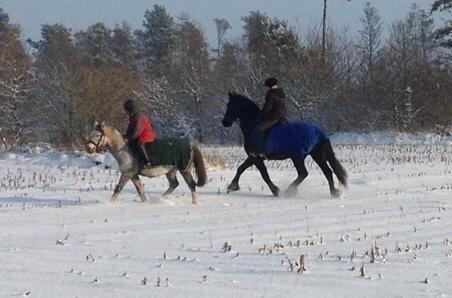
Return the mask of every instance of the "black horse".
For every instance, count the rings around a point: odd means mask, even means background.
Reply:
[[[309,175],[304,162],[306,156],[301,155],[288,152],[279,152],[276,154],[268,154],[264,157],[256,156],[250,152],[249,148],[250,144],[253,140],[258,122],[258,118],[260,110],[256,104],[248,98],[241,95],[229,93],[229,100],[226,113],[222,122],[223,126],[230,127],[234,122],[238,120],[244,137],[244,146],[248,157],[238,168],[235,176],[228,187],[228,192],[239,190],[239,179],[242,173],[248,168],[254,164],[260,172],[262,177],[269,187],[274,196],[279,196],[280,192],[279,188],[271,181],[264,163],[264,159],[275,160],[282,160],[290,158],[294,164],[298,174],[298,176],[289,186],[285,194],[287,196],[293,196],[296,194],[298,185]],[[311,156],[321,169],[328,181],[331,195],[334,197],[340,196],[340,191],[334,185],[332,170],[335,174],[340,182],[346,189],[347,185],[347,174],[345,170],[336,158],[331,145],[330,141],[327,137],[314,144],[313,149],[306,153]],[[305,133],[301,130],[300,133]]]

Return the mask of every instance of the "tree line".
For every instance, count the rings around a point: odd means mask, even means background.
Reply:
[[[242,18],[243,34],[239,40],[227,40],[224,34],[232,27],[226,19],[213,19],[218,38],[214,48],[210,49],[201,27],[186,15],[172,17],[163,6],[157,5],[145,12],[142,27],[134,31],[126,22],[109,29],[104,23],[96,23],[81,31],[75,32],[62,24],[44,24],[41,28],[41,39],[22,41],[20,25],[10,22],[7,12],[0,8],[0,142],[4,145],[31,142],[49,142],[58,146],[80,146],[95,120],[105,120],[123,130],[127,119],[121,108],[125,98],[136,98],[145,112],[149,114],[160,135],[186,136],[203,143],[232,143],[241,141],[237,129],[228,130],[221,128],[221,119],[225,110],[228,91],[242,93],[262,105],[265,89],[262,81],[269,76],[277,77],[286,93],[289,112],[291,120],[312,119],[330,131],[369,131],[387,129],[399,131],[435,130],[450,127],[452,118],[452,80],[450,30],[450,22],[438,29],[434,28],[431,14],[439,10],[451,10],[451,0],[437,0],[432,6],[432,12],[427,12],[414,5],[405,18],[390,24],[387,37],[381,36],[384,26],[376,9],[368,3],[360,19],[361,25],[357,36],[351,37],[346,31],[332,27],[315,27],[299,30],[284,21],[254,10]]]

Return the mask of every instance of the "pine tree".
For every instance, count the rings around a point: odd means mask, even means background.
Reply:
[[[214,21],[216,26],[217,34],[217,49],[216,49],[218,56],[217,55],[218,59],[221,55],[221,49],[223,41],[224,36],[227,30],[230,29],[231,29],[231,27],[229,23],[226,19],[222,18],[215,18]]]
[[[446,47],[452,48],[452,19],[448,19],[442,27],[438,28],[435,32],[435,36],[437,40],[440,40],[442,45]],[[433,4],[432,3],[431,13],[438,11],[445,11],[449,12],[452,11],[452,0],[435,0]]]
[[[134,45],[135,41],[129,24],[125,22],[120,25],[116,25],[112,32],[112,37],[111,35],[109,47],[112,53],[113,59],[118,62],[131,68],[132,69],[136,69],[136,63],[135,58],[136,50]]]
[[[246,44],[246,49],[250,63],[251,83],[254,88],[252,95],[258,98],[263,98],[263,94],[261,94],[263,80],[269,76],[275,76],[283,79],[295,72],[298,67],[301,58],[302,50],[298,34],[284,20],[270,19],[265,15],[257,11],[255,11],[243,19],[245,23],[244,28],[245,30],[244,37]]]
[[[73,99],[74,91],[74,86],[78,77],[78,72],[81,62],[81,58],[75,48],[72,37],[71,29],[68,28],[61,24],[43,24],[41,30],[41,40],[37,41],[28,40],[29,44],[34,47],[34,72],[36,75],[36,79],[33,96],[35,105],[41,113],[38,114],[43,118],[38,123],[36,131],[49,137],[51,142],[61,145],[68,145],[78,138],[79,140],[83,136],[82,132],[78,126],[74,113],[74,103]]]
[[[382,24],[381,19],[376,8],[372,7],[368,1],[364,10],[364,16],[361,17],[360,20],[362,24],[362,28],[359,32],[360,39],[358,45],[365,69],[366,75],[369,79],[372,79],[374,70],[374,66],[376,58],[381,42],[380,38],[382,30]]]
[[[252,11],[249,15],[243,18],[244,23],[244,33],[243,37],[245,42],[245,49],[248,57],[250,69],[249,80],[250,80],[251,90],[250,95],[255,98],[263,98],[264,95],[261,86],[263,80],[270,75],[269,65],[273,60],[271,48],[271,43],[269,39],[268,29],[270,20],[266,15],[258,11]]]
[[[104,23],[95,23],[87,28],[85,31],[81,31],[75,34],[75,44],[81,54],[82,53],[89,63],[95,65],[99,65],[111,59],[112,54],[109,45],[110,47],[111,34],[112,34],[111,30],[106,27]]]
[[[155,5],[152,11],[147,10],[145,13],[145,19],[143,22],[143,29],[137,30],[135,33],[137,37],[138,47],[138,55],[144,64],[146,69],[157,74],[159,76],[163,76],[171,69],[172,63],[172,56],[176,43],[175,26],[173,18],[168,14],[163,6]]]

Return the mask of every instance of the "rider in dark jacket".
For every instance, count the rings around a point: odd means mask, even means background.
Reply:
[[[282,88],[278,87],[278,82],[276,78],[270,78],[265,81],[265,85],[270,88],[267,92],[264,105],[259,115],[260,123],[259,127],[262,131],[266,131],[274,125],[279,123],[283,123],[287,122],[287,110],[285,104],[285,94]]]
[[[255,133],[255,141],[251,149],[251,155],[264,156],[265,148],[265,140],[272,126],[281,123],[287,122],[287,110],[285,104],[285,95],[283,89],[277,86],[278,82],[276,78],[271,77],[265,81],[265,84],[269,89],[266,94],[265,101],[259,116],[260,122]]]

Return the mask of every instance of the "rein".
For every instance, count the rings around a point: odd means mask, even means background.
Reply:
[[[101,135],[97,143],[93,142],[95,141],[90,140],[87,142],[94,145],[96,149],[96,153],[97,151],[98,153],[104,150],[100,150],[99,147],[100,143],[101,143],[103,138],[105,138],[105,134],[101,131]]]

